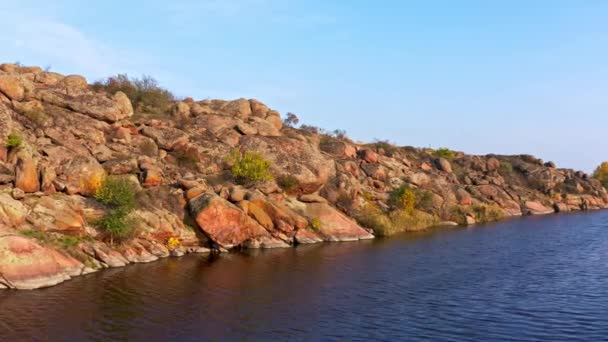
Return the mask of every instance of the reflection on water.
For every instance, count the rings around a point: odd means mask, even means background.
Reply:
[[[5,340],[109,341],[202,340],[417,340],[603,340],[608,334],[608,212],[587,213],[511,220],[497,224],[463,229],[441,230],[382,240],[305,246],[296,248],[214,256],[190,256],[105,271],[81,277],[52,288],[35,291],[0,291],[0,336]]]

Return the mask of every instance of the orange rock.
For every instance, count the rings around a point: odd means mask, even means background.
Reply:
[[[160,186],[162,183],[162,175],[160,171],[160,170],[153,169],[149,169],[143,171],[142,176],[143,180],[142,185],[147,188],[156,186]]]
[[[0,261],[0,283],[10,288],[23,289],[32,289],[55,285],[71,278],[70,276],[79,274],[84,267],[80,262],[70,257],[49,248],[43,247],[34,241],[17,235],[0,236],[0,250],[4,254]]]
[[[15,172],[15,187],[20,189],[27,193],[31,193],[39,191],[40,187],[38,175],[37,164],[34,159],[30,156],[21,156],[17,161]]]
[[[189,201],[190,211],[198,225],[212,240],[221,246],[226,248],[230,248],[241,245],[246,245],[250,247],[261,248],[288,247],[289,245],[282,241],[272,237],[267,230],[234,205],[214,194],[205,193]]]

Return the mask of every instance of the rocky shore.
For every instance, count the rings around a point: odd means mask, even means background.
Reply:
[[[36,68],[4,63],[0,67],[0,288],[31,289],[54,285],[81,274],[188,253],[224,252],[236,248],[283,248],[326,241],[353,241],[396,232],[388,228],[398,225],[401,230],[415,230],[437,225],[473,224],[513,216],[608,208],[608,195],[601,183],[582,172],[560,168],[532,156],[468,155],[460,152],[394,146],[385,142],[358,144],[340,135],[324,134],[308,127],[296,128],[285,125],[278,112],[253,99],[195,101],[190,98],[172,103],[168,113],[150,115],[135,111],[130,98],[123,92],[109,93],[93,88],[82,75],[66,76]],[[134,233],[127,239],[114,242],[96,223],[111,209],[95,197],[99,181],[108,177],[116,177],[130,181],[137,190],[136,204],[130,215]],[[234,151],[255,151],[269,163],[271,177],[262,181],[239,184],[227,156]]]

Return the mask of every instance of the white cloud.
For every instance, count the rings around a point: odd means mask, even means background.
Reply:
[[[4,62],[20,61],[26,64],[33,64],[41,66],[52,65],[54,69],[64,72],[82,74],[96,79],[123,70],[128,70],[134,59],[123,51],[118,51],[88,35],[76,28],[51,17],[44,17],[13,8],[11,12],[3,11],[0,15],[0,44],[7,47],[12,47],[0,53],[0,59]]]

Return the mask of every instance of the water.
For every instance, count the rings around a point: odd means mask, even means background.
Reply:
[[[0,291],[0,339],[4,341],[39,340],[75,341],[145,341],[262,340],[283,341],[351,340],[534,341],[608,341],[608,211],[518,219],[474,228],[447,229],[377,241],[328,244],[246,254],[228,254],[217,257],[192,256],[104,271],[79,278],[55,287],[31,292]]]

